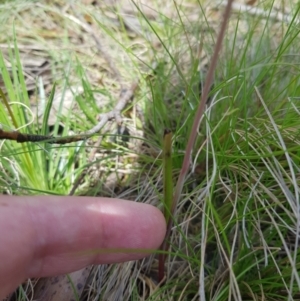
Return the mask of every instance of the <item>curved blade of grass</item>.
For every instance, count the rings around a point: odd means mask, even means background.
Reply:
[[[2,54],[2,52],[0,52],[0,69],[2,77],[2,79],[6,88],[8,92],[8,97],[10,97],[10,94],[14,93],[14,88],[12,83],[10,77],[9,73],[5,65],[4,58]],[[2,100],[4,105],[7,110],[13,124],[15,128],[18,128],[18,125],[10,106],[4,93],[1,88],[0,91],[0,97]]]
[[[9,101],[14,100],[14,101],[18,99],[17,93],[15,87],[11,78],[8,70],[5,64],[5,61],[2,52],[0,52],[0,69],[5,88],[7,93],[7,98],[6,96],[2,89],[0,89],[0,96],[7,111],[12,124],[17,130],[19,127],[20,122],[15,117],[14,113],[10,105]],[[22,148],[24,152],[24,159],[26,163],[26,165],[30,166],[31,169],[32,167],[32,163],[31,165],[30,159],[27,153],[26,152],[26,147],[22,145]],[[18,65],[14,67],[17,68],[18,73],[22,73],[22,69],[20,61],[17,57],[17,62],[19,63]],[[17,46],[15,42],[15,51],[17,51]],[[24,76],[20,78],[24,79]],[[6,116],[6,120],[10,120],[7,118]],[[9,121],[8,124],[10,124]]]
[[[53,103],[55,92],[56,87],[56,83],[54,83],[48,100],[44,113],[42,125],[42,135],[48,136],[48,122],[50,114],[50,111]]]
[[[48,128],[48,122],[54,98],[56,86],[56,83],[54,82],[46,107],[44,112],[42,124],[42,130],[41,128],[42,135],[48,136],[49,129]],[[43,173],[47,183],[49,183],[47,168],[47,152],[44,151],[41,153],[42,159]],[[43,147],[45,150],[49,149],[49,145],[47,143],[43,143]]]

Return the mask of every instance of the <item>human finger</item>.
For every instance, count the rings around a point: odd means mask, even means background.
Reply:
[[[165,235],[165,221],[159,210],[152,206],[123,200],[104,198],[72,197],[56,197],[41,196],[37,197],[11,197],[1,198],[0,205],[0,226],[3,231],[0,244],[0,257],[6,256],[7,260],[0,264],[0,285],[7,280],[4,275],[10,274],[9,280],[18,279],[16,284],[28,277],[40,277],[51,276],[74,271],[90,264],[112,263],[138,259],[144,257],[160,245]]]

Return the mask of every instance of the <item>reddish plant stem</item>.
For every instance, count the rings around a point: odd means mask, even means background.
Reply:
[[[221,50],[222,44],[224,38],[228,20],[229,20],[231,9],[232,4],[234,0],[228,0],[219,34],[216,43],[204,87],[202,92],[201,99],[198,109],[196,113],[186,149],[184,158],[182,166],[175,189],[172,206],[171,216],[175,217],[177,206],[182,190],[185,178],[188,170],[193,148],[202,116],[203,116],[208,97],[213,81],[214,74],[216,67],[220,50]],[[169,244],[167,243],[170,237],[171,230],[173,223],[172,219],[170,219],[167,226],[167,230],[165,239],[163,244],[161,248],[162,251],[167,251]],[[166,257],[163,255],[163,266]],[[160,281],[163,278],[159,277]]]

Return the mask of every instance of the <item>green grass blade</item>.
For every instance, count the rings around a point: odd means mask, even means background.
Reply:
[[[51,91],[46,107],[44,113],[42,125],[42,135],[48,135],[48,122],[54,98],[56,86],[56,83],[54,83],[54,84]]]

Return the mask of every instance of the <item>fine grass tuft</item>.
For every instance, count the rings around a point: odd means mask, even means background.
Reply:
[[[273,13],[276,7],[273,2],[268,5],[256,3],[265,15],[233,12],[219,60],[204,117],[201,123],[190,164],[190,169],[176,210],[166,265],[166,281],[162,284],[157,283],[157,253],[142,261],[110,266],[95,267],[90,282],[81,298],[104,300],[154,300],[207,300],[295,300],[300,297],[300,255],[298,242],[299,232],[300,158],[299,87],[300,81],[298,57],[299,50],[297,17],[299,10],[291,11],[290,23],[274,20]],[[44,143],[34,144],[19,144],[9,141],[1,141],[0,182],[2,193],[17,194],[68,194],[77,178],[87,167],[91,168],[76,192],[78,194],[115,196],[152,204],[162,208],[163,178],[162,150],[163,146],[163,132],[167,128],[172,130],[172,177],[175,184],[181,167],[187,142],[201,94],[222,14],[211,5],[191,1],[179,4],[169,0],[164,4],[153,1],[145,6],[135,3],[128,8],[99,4],[99,8],[78,5],[67,13],[45,2],[34,7],[46,17],[63,23],[64,49],[57,49],[58,40],[51,37],[49,55],[53,77],[45,95],[48,103],[42,123],[35,115],[27,89],[20,55],[25,39],[16,20],[16,33],[6,43],[13,43],[13,49],[0,54],[0,69],[4,84],[0,109],[0,121],[4,130],[19,130],[25,133],[64,135],[87,131],[97,122],[97,115],[112,109],[118,98],[120,86],[129,86],[135,80],[139,80],[139,87],[132,102],[123,113],[129,129],[135,128],[131,143],[120,143],[113,139],[118,133],[110,124],[95,138],[66,146],[55,146]],[[100,54],[91,53],[90,33],[69,18],[72,14],[93,24],[119,73],[115,75]],[[66,114],[57,114],[52,125],[48,127],[52,115],[50,105],[54,106],[56,99],[60,106],[71,89],[73,97],[71,102],[76,108]],[[35,37],[37,45],[45,45],[48,31]],[[87,50],[86,55],[77,41],[78,32]],[[88,160],[92,148],[97,150],[94,160]],[[62,72],[61,64],[69,66]],[[98,136],[104,138],[96,145]],[[43,95],[40,86],[37,95]],[[130,144],[141,146],[133,149]]]

